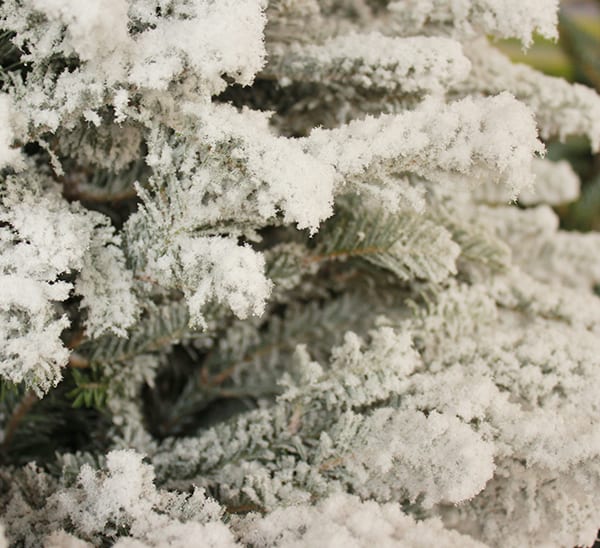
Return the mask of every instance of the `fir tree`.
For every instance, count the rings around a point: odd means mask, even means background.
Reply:
[[[0,6],[0,349],[2,443],[0,452],[0,516],[7,545],[52,547],[249,546],[589,546],[600,523],[600,407],[600,302],[593,289],[600,281],[600,235],[561,231],[553,207],[576,199],[580,182],[567,163],[544,160],[544,140],[584,134],[595,152],[600,148],[600,97],[591,90],[510,62],[487,38],[518,38],[526,49],[535,33],[556,39],[557,0],[4,0]]]

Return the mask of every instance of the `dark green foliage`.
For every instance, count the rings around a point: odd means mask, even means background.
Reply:
[[[21,53],[17,47],[13,44],[12,39],[14,35],[13,31],[0,30],[0,90],[5,84],[7,78],[10,78],[10,74],[25,68],[21,60]]]
[[[102,379],[95,368],[90,368],[83,372],[76,369],[72,369],[72,377],[77,387],[67,393],[67,397],[73,399],[73,407],[83,407],[101,409],[105,406],[107,395],[108,386],[107,382]]]
[[[0,449],[0,458],[3,464],[24,464],[33,460],[42,463],[52,463],[57,452],[72,452],[83,450],[102,452],[108,444],[107,432],[110,424],[109,418],[104,411],[94,407],[94,396],[83,396],[85,405],[74,410],[71,394],[74,390],[85,390],[78,384],[83,377],[76,381],[72,372],[67,371],[64,380],[46,396],[41,400],[21,386],[7,388],[3,387],[4,395],[0,404],[0,413],[7,418],[3,423],[4,437]]]
[[[79,348],[78,352],[87,362],[101,367],[104,364],[124,363],[138,355],[157,351],[176,343],[190,336],[188,307],[182,302],[175,302],[156,307],[148,311],[145,317],[128,332],[128,338],[123,338],[108,334],[96,340],[86,342]]]
[[[349,330],[364,333],[371,325],[366,320],[377,305],[358,295],[347,295],[323,304],[317,301],[303,304],[293,303],[282,309],[282,316],[272,315],[268,319],[251,321],[235,320],[212,347],[198,352],[188,343],[174,349],[167,366],[160,371],[153,387],[149,387],[144,391],[145,410],[148,424],[158,438],[188,434],[200,427],[206,427],[239,411],[254,408],[260,399],[271,399],[282,391],[278,382],[291,363],[296,346],[306,344],[315,358],[326,363],[332,345],[340,342],[344,333]]]

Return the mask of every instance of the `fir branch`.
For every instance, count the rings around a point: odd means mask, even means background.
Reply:
[[[425,217],[409,210],[391,214],[381,210],[371,210],[359,207],[356,201],[352,200],[339,208],[335,217],[327,223],[320,233],[315,253],[305,259],[305,264],[330,260],[342,260],[348,258],[359,258],[395,274],[400,280],[404,281],[416,278],[440,282],[456,271],[455,262],[460,249],[451,239],[448,232]]]
[[[124,338],[108,335],[81,345],[78,352],[89,363],[101,366],[108,363],[125,363],[138,355],[158,351],[190,336],[189,317],[186,305],[180,302],[175,302],[149,311],[147,318],[143,319],[128,333],[128,337]]]

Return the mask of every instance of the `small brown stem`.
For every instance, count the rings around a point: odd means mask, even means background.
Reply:
[[[156,280],[145,275],[135,275],[134,278],[135,279],[139,281],[150,283],[154,285],[160,286],[162,284]]]
[[[251,503],[242,505],[234,506],[227,506],[227,512],[231,514],[236,514],[252,512],[257,512],[264,513],[265,510],[261,507],[254,504]]]
[[[308,256],[303,261],[306,265],[318,262],[322,262],[332,260],[340,260],[352,257],[377,254],[387,251],[383,248],[375,246],[368,246],[370,247],[360,248],[348,251],[338,251],[330,253]]]
[[[137,198],[137,193],[134,188],[133,190],[124,191],[120,193],[110,194],[99,194],[87,193],[84,191],[77,190],[69,192],[67,195],[68,198],[90,203],[116,203]]]
[[[344,463],[344,458],[342,457],[337,457],[328,460],[322,463],[319,467],[319,471],[326,471],[335,468],[340,465]]]
[[[237,368],[240,364],[237,363],[232,366],[209,378],[208,382],[209,386],[213,387],[221,385],[233,375]]]
[[[293,435],[297,433],[301,427],[302,421],[302,409],[299,405],[294,411],[292,415],[288,424],[288,432]]]
[[[32,391],[28,391],[14,410],[6,426],[5,431],[4,439],[1,447],[3,451],[7,451],[18,428],[25,417],[38,400],[38,397]]]
[[[68,347],[71,351],[77,348],[85,339],[85,332],[84,330],[80,330],[73,334],[73,335],[70,340],[66,343],[67,349]]]
[[[84,369],[89,367],[89,361],[78,353],[74,351],[69,356],[68,366],[72,368]],[[78,330],[66,344],[67,348],[71,350],[74,350],[79,347],[82,343],[86,341],[85,330]]]
[[[68,365],[72,368],[83,369],[87,368],[91,365],[88,360],[79,354],[73,351],[69,357]]]

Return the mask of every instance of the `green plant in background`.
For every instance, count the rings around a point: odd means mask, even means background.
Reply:
[[[514,61],[526,63],[550,75],[562,77],[570,81],[583,83],[600,91],[600,3],[596,0],[573,1],[562,0],[559,18],[559,29],[560,37],[557,43],[537,36],[534,44],[525,54],[518,43],[513,41],[505,41],[500,46]],[[574,137],[565,142],[552,141],[548,143],[548,157],[553,160],[568,160],[580,177],[582,185],[581,197],[570,205],[557,208],[562,224],[566,229],[585,230],[600,230],[600,155],[591,153],[588,140]]]

